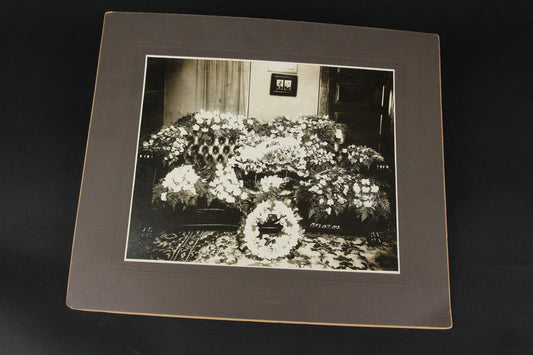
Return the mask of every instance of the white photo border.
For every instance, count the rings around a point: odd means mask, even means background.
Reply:
[[[396,89],[397,82],[396,77],[396,69],[360,66],[355,66],[328,64],[296,62],[276,60],[266,60],[235,58],[192,56],[145,54],[143,79],[138,128],[137,132],[135,162],[133,172],[128,220],[123,260],[125,262],[160,264],[176,264],[202,266],[213,266],[232,267],[254,269],[277,269],[295,271],[309,271],[330,272],[353,273],[388,274],[401,275],[401,264],[399,227],[398,176],[397,153],[397,127],[396,102],[397,98]],[[310,65],[322,67],[356,69],[392,72],[393,78],[393,112],[394,118],[393,122],[394,126],[394,182],[395,203],[396,251],[396,258],[398,267],[396,271],[370,270],[341,270],[337,269],[289,268],[283,267],[236,265],[209,263],[202,263],[162,260],[142,259],[128,258],[127,256],[129,241],[134,192],[136,177],[139,150],[140,132],[142,121],[142,115],[146,85],[147,68],[149,58],[185,59],[186,60],[210,60],[269,63],[287,63],[301,65]]]

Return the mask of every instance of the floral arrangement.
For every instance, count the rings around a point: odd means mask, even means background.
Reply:
[[[254,131],[254,127],[259,125],[255,119],[233,114],[207,111],[201,111],[196,113],[184,116],[175,122],[165,127],[142,143],[142,149],[162,156],[165,164],[168,166],[174,166],[184,163],[184,154],[188,147],[204,143],[211,144],[216,139],[222,138],[234,141],[249,131]]]
[[[388,217],[390,213],[389,201],[380,181],[364,174],[375,164],[384,161],[380,154],[371,148],[354,145],[342,147],[344,140],[344,126],[334,122],[327,117],[311,116],[281,117],[263,125],[253,119],[227,113],[201,111],[184,117],[153,135],[142,144],[141,148],[162,156],[169,172],[153,189],[153,202],[170,205],[173,209],[184,209],[197,206],[201,198],[208,205],[214,200],[241,211],[243,218],[239,231],[246,246],[251,252],[260,258],[268,260],[288,255],[297,244],[304,232],[301,225],[302,216],[308,221],[319,221],[334,216],[345,216],[363,221],[373,217]],[[232,155],[225,164],[207,164],[203,159],[188,164],[186,156],[194,146],[213,143],[215,139],[231,140],[237,144]],[[278,233],[262,233],[262,226],[270,223],[276,224],[282,228]]]
[[[384,163],[384,159],[378,152],[371,148],[364,146],[350,145],[341,150],[341,155],[344,159],[344,166],[348,169],[355,172],[360,172],[364,169],[368,170],[373,166],[379,163]]]
[[[254,145],[245,145],[238,148],[235,155],[228,163],[242,170],[246,173],[280,172],[285,171],[296,173],[301,176],[305,176],[309,172],[306,172],[306,153],[298,140],[293,137],[289,136],[287,137],[266,137]]]
[[[300,218],[294,210],[283,202],[279,201],[266,200],[258,204],[253,211],[249,213],[242,228],[242,233],[244,237],[244,242],[248,248],[252,253],[260,258],[270,260],[280,258],[288,255],[298,243],[303,232],[299,224]],[[268,222],[270,220],[278,223],[281,227],[281,232],[272,234],[260,232],[260,225]]]
[[[148,140],[143,142],[142,147],[145,151],[160,154],[163,158],[164,162],[168,164],[176,163],[181,157],[188,145],[190,135],[184,128],[180,126],[171,125],[162,129],[157,134],[152,134]]]
[[[322,116],[316,116],[298,115],[291,117],[279,117],[275,119],[267,124],[267,130],[270,135],[284,135],[289,134],[304,142],[315,136],[319,138],[321,142],[325,142],[331,145],[337,141],[343,141],[344,135],[344,130],[343,126],[329,119],[328,115]]]
[[[240,200],[247,200],[249,195],[243,186],[243,181],[238,178],[234,170],[231,166],[224,166],[221,164],[217,164],[215,177],[209,184],[211,194],[220,200],[229,204],[236,204]]]
[[[378,182],[371,178],[363,178],[357,175],[348,174],[343,168],[335,168],[312,176],[305,180],[301,180],[296,195],[298,201],[306,201],[309,205],[308,218],[311,220],[320,220],[333,215],[339,215],[348,213],[360,220],[364,221],[371,216],[379,216],[388,217],[390,212],[390,207],[386,194],[381,190]]]
[[[175,209],[179,206],[183,210],[188,206],[196,204],[198,198],[206,195],[207,191],[205,182],[195,171],[191,165],[183,165],[173,169],[165,176],[159,184],[154,187],[153,196],[153,200],[154,202],[158,200],[169,205]]]
[[[272,176],[266,176],[262,178],[259,182],[259,186],[262,192],[269,192],[274,190],[278,190],[288,181],[286,180],[288,179],[279,177],[279,176],[274,175]]]
[[[254,129],[244,133],[239,140],[240,149],[236,151],[235,164],[246,171],[260,172],[264,171],[281,170],[293,171],[300,176],[308,176],[310,172],[323,170],[335,165],[336,148],[344,139],[344,127],[330,120],[327,115],[323,117],[317,116],[304,116],[300,115],[292,117],[280,117],[264,125],[255,126]]]

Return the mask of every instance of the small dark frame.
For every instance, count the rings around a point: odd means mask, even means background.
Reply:
[[[297,75],[274,74],[274,72],[271,76],[270,95],[291,96],[295,97],[297,93],[297,85],[298,79]]]

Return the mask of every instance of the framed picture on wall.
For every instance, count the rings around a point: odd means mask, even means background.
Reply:
[[[272,322],[445,329],[451,327],[443,171],[438,38],[434,35],[292,22],[182,15],[111,13],[106,14],[74,239],[66,304],[73,309],[136,314]],[[289,33],[303,33],[317,40],[312,43],[296,36],[277,38],[272,28]],[[272,72],[273,68],[295,68],[286,74]],[[195,31],[199,22],[206,31]]]
[[[270,95],[289,96],[296,96],[297,92],[298,76],[294,75],[276,74],[274,72],[271,76],[270,91]]]

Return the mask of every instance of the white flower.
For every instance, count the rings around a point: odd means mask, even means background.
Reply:
[[[365,193],[371,192],[370,191],[370,187],[368,186],[363,186],[362,188],[362,192]]]
[[[220,129],[220,125],[216,124],[214,124],[213,126],[212,124],[212,129],[215,130],[219,130]]]
[[[194,131],[198,131],[200,128],[198,124],[194,124],[192,127],[192,128]]]
[[[334,201],[332,199],[328,199],[327,201],[327,205],[331,206],[334,205]]]
[[[253,125],[254,121],[252,119],[248,119],[247,122],[249,125]]]
[[[219,116],[215,116],[213,119],[213,120],[215,123],[219,123],[221,121]]]
[[[379,186],[375,185],[372,185],[371,190],[371,192],[375,193],[379,191]]]
[[[324,204],[325,200],[322,198],[319,199],[319,204]]]
[[[372,205],[372,202],[368,200],[369,201],[364,201],[363,204],[365,207],[372,207],[373,203]]]
[[[354,192],[356,193],[360,193],[361,190],[359,185],[356,183],[358,182],[354,183],[353,188]]]
[[[163,201],[166,201],[167,199],[167,192],[162,192],[164,193],[161,193],[160,199]]]
[[[201,124],[205,121],[201,118],[203,117],[196,117],[196,120],[197,124]]]
[[[337,129],[335,133],[335,137],[340,140],[341,139],[343,138],[343,134],[342,130],[338,129]]]
[[[196,190],[194,186],[200,178],[195,172],[191,165],[184,165],[174,169],[166,175],[162,182],[162,186],[166,188],[171,192],[189,191],[196,195]]]
[[[264,177],[260,180],[259,184],[261,187],[262,191],[266,192],[273,188],[278,189],[279,189],[281,185],[285,182],[285,179],[274,175],[272,176],[268,176]]]
[[[370,185],[370,180],[368,179],[361,179],[361,184],[366,185]]]
[[[354,205],[358,208],[362,206],[362,202],[358,199],[354,199]]]
[[[209,131],[207,127],[206,129],[205,127],[200,130],[203,132],[208,132]]]
[[[221,164],[217,164],[215,173],[216,177],[209,184],[210,189],[211,193],[215,195],[219,199],[226,202],[231,203],[236,203],[236,197],[239,197],[243,195],[243,192],[241,188],[243,185],[243,181],[239,180],[236,175],[235,172],[231,166],[227,166],[225,167]]]
[[[325,210],[329,216],[331,214],[332,210],[330,207],[326,208]]]

